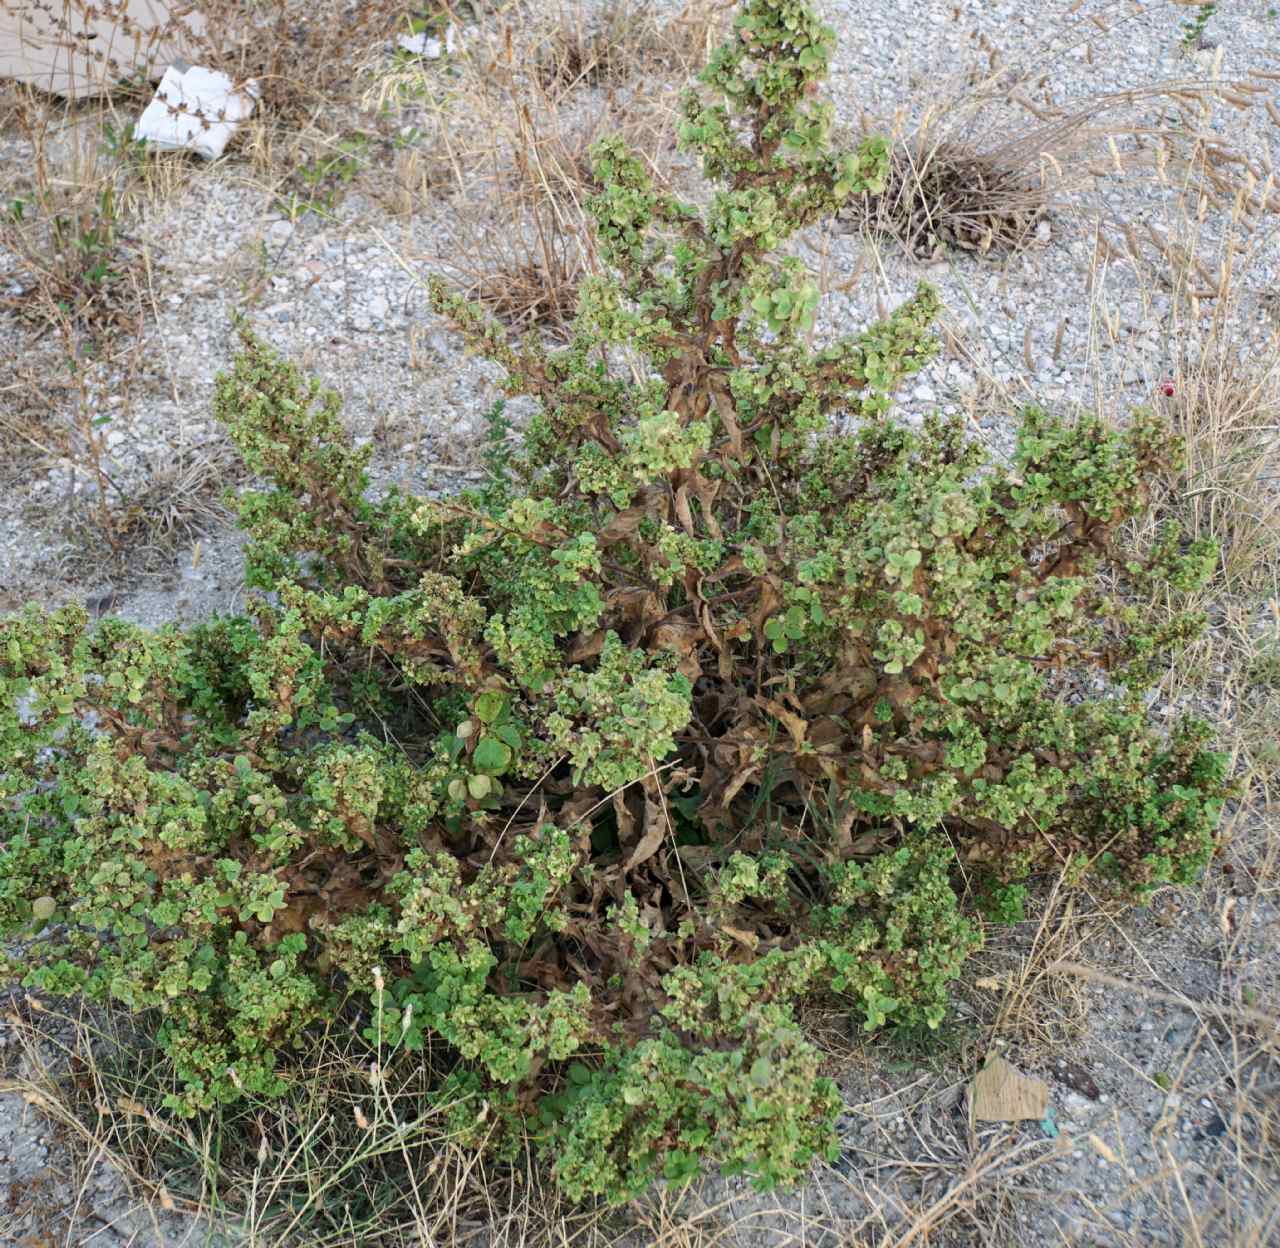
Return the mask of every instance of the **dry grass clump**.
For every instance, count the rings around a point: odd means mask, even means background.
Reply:
[[[1209,629],[1168,675],[1162,692],[1167,698],[1213,718],[1247,793],[1269,807],[1280,781],[1280,328],[1267,315],[1257,262],[1261,231],[1252,231],[1254,244],[1237,248],[1241,196],[1237,214],[1222,219],[1223,235],[1215,241],[1199,233],[1192,205],[1169,231],[1184,241],[1187,264],[1161,271],[1175,286],[1167,374],[1154,380],[1152,402],[1164,411],[1184,446],[1184,463],[1133,539],[1140,545],[1152,540],[1162,520],[1175,517],[1191,538],[1211,539],[1219,546],[1218,572],[1194,604],[1208,616]],[[1212,278],[1213,303],[1206,302],[1204,273]]]
[[[1266,216],[1280,207],[1274,174],[1258,179],[1247,165],[1237,171],[1236,193],[1228,199],[1208,175],[1215,170],[1203,156],[1191,168],[1204,174],[1179,192],[1174,222],[1167,233],[1165,278],[1173,284],[1170,372],[1157,383],[1154,401],[1164,408],[1185,446],[1186,466],[1175,488],[1178,516],[1192,537],[1212,538],[1220,548],[1220,577],[1205,591],[1231,601],[1256,603],[1280,596],[1280,324],[1270,312],[1271,289],[1264,256],[1271,233]],[[1215,194],[1223,211],[1216,216],[1217,232],[1206,227]]]
[[[1064,959],[1078,959],[1102,923],[1098,903],[1090,904],[1088,897],[1071,893],[1061,875],[1038,896],[1034,909],[1040,915],[1034,925],[989,924],[986,944],[975,962],[970,995],[991,1041],[1016,1044],[1021,1055],[1045,1062],[1071,1052],[1086,1032],[1091,1009],[1079,984],[1054,974],[1053,967]]]
[[[689,0],[675,16],[660,12],[656,5],[639,0],[608,0],[596,7],[559,1],[558,9],[542,30],[536,30],[530,65],[544,87],[553,90],[570,90],[581,85],[596,87],[623,83],[639,75],[656,73],[669,80],[685,79],[699,70],[731,5],[727,0]]]
[[[121,161],[94,127],[72,125],[56,128],[48,111],[28,107],[15,110],[15,122],[30,159],[5,187],[5,200],[0,206],[0,305],[45,332],[65,326],[91,341],[138,331],[143,311],[146,281],[145,267],[138,249],[130,244],[120,200],[122,189]]]
[[[318,1039],[306,1080],[279,1100],[245,1103],[215,1118],[183,1122],[153,1108],[173,1085],[173,1072],[134,1018],[18,998],[6,1018],[13,1039],[0,1093],[17,1094],[55,1126],[86,1191],[92,1191],[93,1167],[103,1163],[121,1176],[142,1206],[199,1220],[186,1225],[194,1243],[221,1232],[252,1247],[289,1244],[295,1248],[407,1248],[411,1245],[574,1243],[596,1248],[619,1241],[600,1208],[567,1206],[548,1188],[530,1152],[508,1165],[495,1165],[456,1143],[446,1118],[452,1106],[428,1104],[440,1073],[430,1054],[399,1062],[395,1051],[372,1051],[351,1040],[350,1020]],[[95,1222],[91,1199],[76,1199],[60,1209],[62,1242],[76,1243]],[[484,1106],[468,1108],[484,1118]]]
[[[532,215],[533,237],[508,235],[500,241],[487,239],[472,244],[472,255],[483,252],[483,267],[467,267],[466,256],[452,266],[468,298],[480,304],[498,320],[517,331],[544,330],[554,337],[563,334],[576,309],[578,284],[589,270],[586,250],[575,235],[562,228],[559,216],[550,210],[535,210]]]
[[[313,121],[318,113],[331,113],[335,103],[352,98],[353,70],[379,46],[405,30],[414,7],[408,0],[342,0],[321,4],[297,0],[267,0],[267,4],[233,0],[202,0],[201,7],[208,24],[198,48],[210,67],[220,69],[238,82],[254,80],[258,85],[263,113],[282,126],[300,127]]]
[[[1053,62],[1033,64],[1016,72],[1002,65],[997,48],[988,44],[989,73],[971,68],[937,93],[914,119],[910,107],[901,107],[887,123],[864,117],[852,143],[868,134],[887,134],[891,142],[888,184],[883,192],[852,201],[840,215],[855,227],[893,238],[914,255],[928,257],[949,248],[977,254],[1014,252],[1037,238],[1037,228],[1055,208],[1075,201],[1097,209],[1100,180],[1141,176],[1191,187],[1229,215],[1243,192],[1243,211],[1253,216],[1280,208],[1263,154],[1241,149],[1212,125],[1216,110],[1271,109],[1276,75],[1263,68],[1225,78],[1218,64],[1209,78],[1176,79],[1070,99],[1055,97]],[[1104,210],[1114,252],[1165,249],[1168,240],[1152,227],[1114,219]]]
[[[170,562],[178,552],[231,518],[222,501],[223,495],[243,473],[243,466],[228,443],[219,439],[191,445],[178,445],[145,458],[135,476],[137,484],[127,490],[127,497],[117,509],[117,537],[128,541],[133,556],[142,556],[146,563]]]
[[[1220,548],[1221,590],[1229,594],[1275,594],[1280,586],[1280,331],[1254,346],[1214,336],[1199,357],[1177,359],[1169,379],[1160,388],[1160,394],[1187,449],[1187,461],[1181,483],[1179,512],[1192,535],[1214,538]]]
[[[912,255],[928,257],[947,247],[982,254],[1020,249],[1035,237],[1036,227],[1047,217],[1052,189],[1039,158],[1043,145],[1033,136],[985,148],[959,137],[935,137],[923,130],[891,147],[887,184],[880,194],[863,194],[845,208],[842,217],[873,233],[891,237]]]
[[[282,1100],[239,1105],[213,1119],[182,1122],[152,1109],[172,1084],[172,1072],[134,1019],[18,998],[6,1017],[13,1038],[0,1092],[18,1095],[54,1127],[77,1183],[70,1203],[52,1193],[14,1200],[13,1225],[53,1203],[59,1207],[48,1231],[69,1244],[88,1234],[94,1223],[95,1168],[110,1167],[127,1184],[141,1208],[192,1219],[165,1228],[185,1228],[195,1242],[219,1232],[253,1247],[288,1244],[296,1248],[408,1248],[423,1245],[575,1245],[579,1248],[742,1248],[757,1243],[808,1242],[911,1248],[932,1243],[1014,1243],[1030,1203],[1023,1191],[1063,1150],[1050,1140],[1020,1140],[996,1126],[971,1139],[959,1090],[948,1071],[916,1078],[894,1091],[853,1097],[849,1113],[869,1124],[872,1138],[854,1164],[823,1172],[823,1182],[800,1197],[753,1197],[712,1178],[689,1187],[661,1186],[622,1209],[569,1204],[550,1186],[530,1147],[507,1164],[495,1164],[456,1144],[446,1121],[447,1106],[427,1107],[427,1093],[439,1078],[431,1055],[401,1063],[393,1052],[363,1053],[335,1032],[319,1040],[313,1073]]]

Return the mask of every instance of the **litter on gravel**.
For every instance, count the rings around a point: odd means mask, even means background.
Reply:
[[[251,81],[239,89],[225,73],[178,61],[166,71],[153,98],[136,123],[134,137],[159,150],[193,152],[207,159],[214,159],[222,154],[240,123],[252,116],[258,92],[257,84]]]

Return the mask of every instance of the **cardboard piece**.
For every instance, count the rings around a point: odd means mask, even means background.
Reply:
[[[1049,1103],[1049,1087],[1044,1081],[1023,1075],[1002,1057],[993,1056],[975,1077],[971,1089],[973,1118],[978,1121],[1010,1122],[1024,1120],[1044,1121]]]
[[[152,81],[177,57],[194,55],[196,42],[206,31],[205,19],[187,3],[159,0],[0,0],[0,77],[13,79],[56,95],[77,99],[106,93],[125,80],[142,74]]]

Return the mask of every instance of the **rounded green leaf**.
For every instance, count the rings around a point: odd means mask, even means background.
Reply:
[[[472,764],[478,771],[495,774],[500,774],[511,762],[513,755],[511,748],[493,736],[486,736],[479,741],[472,756]]]
[[[506,695],[500,691],[489,690],[480,694],[475,703],[475,714],[486,724],[492,724],[499,718],[506,704]]]

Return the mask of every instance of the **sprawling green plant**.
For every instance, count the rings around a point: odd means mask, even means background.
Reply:
[[[797,1005],[818,993],[842,998],[863,1026],[940,1023],[950,981],[979,937],[956,897],[962,879],[1006,914],[1030,872],[1063,866],[1141,896],[1164,881],[1192,881],[1211,853],[1224,767],[1192,723],[1156,732],[1139,694],[1197,621],[1168,614],[1156,625],[1130,603],[1204,580],[1213,553],[1168,529],[1141,562],[1125,556],[1119,535],[1176,448],[1149,414],[1122,431],[1028,411],[1011,465],[994,467],[953,422],[912,430],[887,418],[892,392],[931,356],[935,295],[924,287],[880,326],[813,351],[807,341],[818,293],[797,260],[770,258],[784,241],[884,176],[884,145],[829,152],[830,109],[815,96],[833,41],[802,0],[748,0],[686,104],[681,134],[716,189],[702,209],[662,193],[616,140],[597,146],[594,216],[609,274],[585,283],[570,344],[517,343],[440,285],[433,302],[538,408],[515,454],[494,409],[488,485],[446,500],[367,495],[367,454],[345,441],[335,400],[252,337],[217,391],[216,411],[267,488],[239,497],[253,598],[248,614],[152,632],[112,619],[91,628],[81,608],[31,609],[0,624],[0,922],[27,940],[5,969],[28,986],[154,1009],[181,1085],[168,1103],[184,1114],[304,1076],[307,1031],[320,1017],[350,1016],[379,1054],[445,1047],[455,1064],[439,1091],[463,1134],[501,1145],[521,1128],[543,1144],[568,1191],[622,1197],[711,1159],[764,1185],[794,1179],[831,1145],[836,1092],[796,1022]]]

